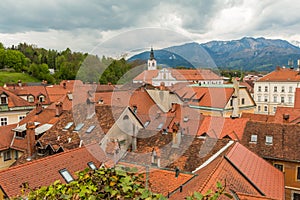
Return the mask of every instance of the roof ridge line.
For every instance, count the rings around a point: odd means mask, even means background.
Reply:
[[[230,140],[226,145],[221,148],[218,152],[213,155],[203,163],[203,164],[198,167],[193,171],[192,172],[192,173],[196,173],[196,172],[209,164],[214,160],[229,147],[236,141]]]

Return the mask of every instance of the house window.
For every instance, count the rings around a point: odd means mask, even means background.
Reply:
[[[277,86],[274,86],[274,92],[277,92]]]
[[[26,132],[27,131],[22,131],[24,132],[15,132],[16,137],[25,138]]]
[[[271,145],[273,144],[273,136],[266,136],[266,144]]]
[[[282,86],[281,91],[281,92],[285,92],[285,90],[284,86]]]
[[[243,97],[241,100],[241,104],[244,105],[245,103],[245,99]]]
[[[258,92],[261,92],[261,86],[258,86]]]
[[[7,117],[2,117],[1,119],[0,117],[0,122],[1,126],[4,126],[8,124],[8,120]]]
[[[261,102],[261,96],[259,94],[258,98],[258,102]]]
[[[256,143],[257,141],[257,135],[251,135],[251,139],[250,142]]]
[[[297,181],[300,181],[300,166],[298,166],[297,169]]]
[[[269,87],[265,86],[265,90],[263,91],[268,92],[268,88]]]
[[[275,113],[277,109],[277,107],[275,105],[273,108],[273,112]]]
[[[59,171],[59,172],[63,178],[64,178],[67,183],[69,183],[73,181],[74,180],[70,173],[69,173],[67,169],[63,169]]]
[[[2,93],[1,97],[0,101],[1,100],[0,104],[7,104],[7,97],[4,93],[3,95]]]
[[[8,151],[4,151],[3,154],[4,161],[11,160],[11,152],[9,149]]]
[[[27,101],[31,103],[34,102],[34,97],[30,95],[29,97],[28,95]]]
[[[19,157],[19,154],[17,150],[15,150],[15,159],[16,161]]]
[[[292,93],[293,89],[293,87],[291,85],[289,88],[289,93]]]
[[[281,164],[274,164],[274,167],[278,169],[283,172],[283,165]]]
[[[231,99],[230,102],[230,106],[233,106],[233,99]]]
[[[264,111],[267,112],[268,111],[268,107],[266,106],[264,106]]]
[[[128,114],[127,116],[126,114],[123,118],[123,120],[128,120],[129,118]]]
[[[39,97],[39,102],[44,102],[45,101],[45,97],[42,95],[40,96]]]
[[[258,112],[262,111],[261,110],[261,106],[258,106]]]
[[[26,117],[22,115],[23,116],[19,116],[19,122]]]
[[[291,104],[292,102],[292,98],[293,100],[292,96],[289,96],[288,99],[288,103]]]
[[[273,98],[273,102],[276,103],[277,103],[277,96],[274,96]]]
[[[264,102],[268,102],[268,96],[264,96]]]
[[[281,99],[281,103],[284,103],[284,96],[282,96]]]
[[[293,191],[292,200],[300,200],[300,193],[294,192]]]

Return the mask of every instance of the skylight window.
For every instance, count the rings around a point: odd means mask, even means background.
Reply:
[[[86,131],[86,133],[91,133],[95,127],[94,125],[90,126]]]
[[[157,128],[159,130],[161,130],[163,126],[163,123],[160,123]]]
[[[74,180],[70,173],[69,173],[67,169],[63,169],[59,171],[59,172],[65,180],[68,184],[69,183],[73,181]]]
[[[148,121],[145,122],[144,127],[147,127],[150,123],[149,119]]]
[[[188,122],[189,119],[186,115],[183,119],[184,122]]]
[[[73,125],[73,122],[70,122],[62,129],[67,130]]]
[[[271,145],[273,144],[273,136],[266,136],[266,144]]]
[[[96,170],[97,168],[95,164],[91,161],[92,162],[89,162],[87,163],[89,167],[93,170]]]
[[[79,123],[75,128],[74,131],[78,131],[81,130],[84,125],[83,123]]]
[[[251,139],[250,142],[256,143],[257,141],[257,135],[251,135]]]

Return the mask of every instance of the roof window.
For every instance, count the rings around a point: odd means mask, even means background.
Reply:
[[[73,125],[73,122],[68,122],[68,124],[62,129],[67,130]]]
[[[96,170],[97,169],[96,165],[91,161],[92,162],[88,162],[87,165],[91,168],[89,169]]]
[[[64,178],[67,183],[69,183],[73,181],[74,179],[71,175],[67,169],[63,169],[59,171],[59,172],[63,178]]]
[[[74,129],[74,131],[80,131],[84,125],[83,123],[79,123]]]
[[[94,130],[95,126],[93,125],[89,127],[86,131],[86,133],[90,133]]]

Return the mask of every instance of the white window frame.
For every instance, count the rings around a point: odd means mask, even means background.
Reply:
[[[0,117],[0,126],[3,126],[8,125],[8,117]],[[5,119],[6,119],[6,120],[5,121]]]
[[[250,142],[253,143],[257,143],[258,136],[256,134],[252,134],[250,138]]]
[[[265,143],[268,145],[273,145],[273,136],[268,135],[266,136],[265,137]]]

